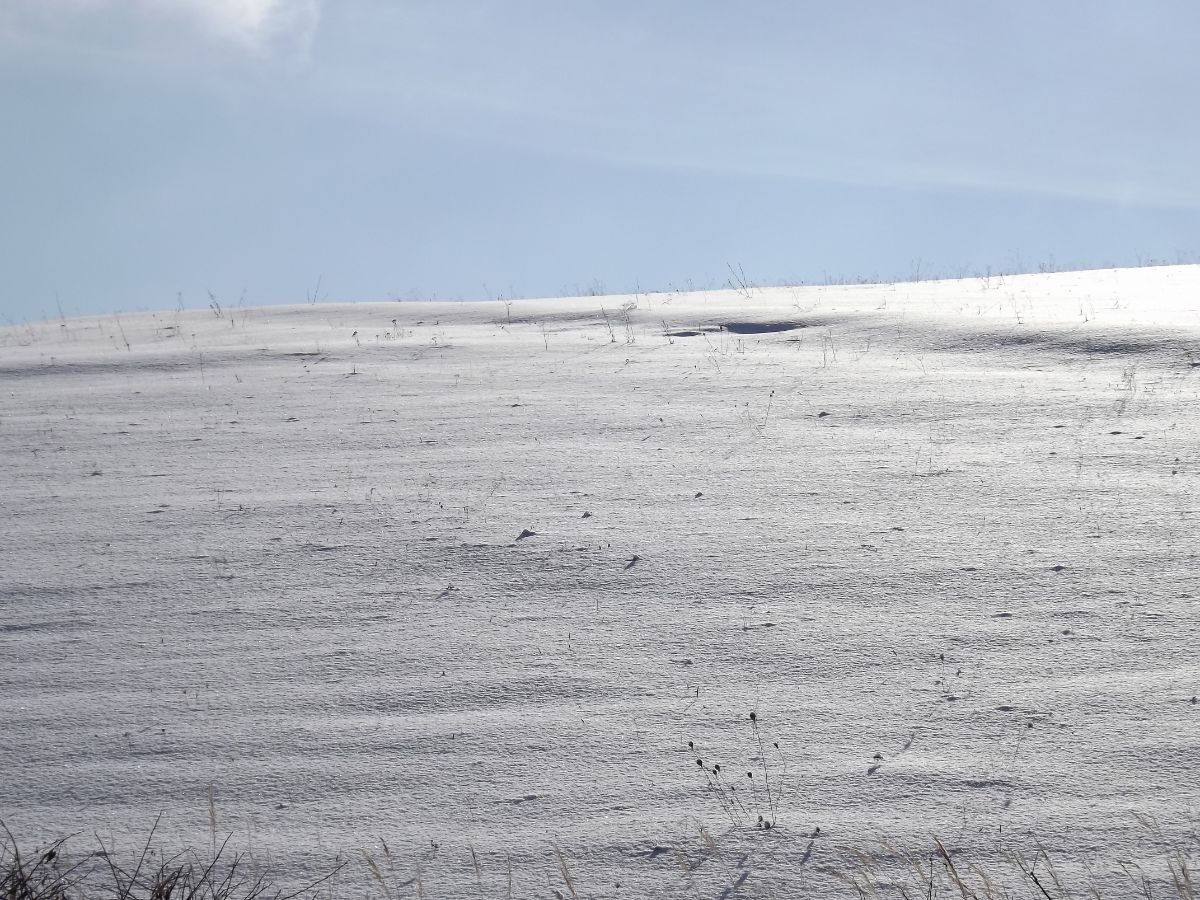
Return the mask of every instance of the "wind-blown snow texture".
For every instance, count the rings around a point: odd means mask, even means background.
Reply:
[[[1117,865],[1195,846],[1200,724],[1196,594],[1200,268],[1179,267],[922,283],[464,304],[374,303],[113,316],[8,327],[0,332],[0,818],[26,839],[94,829],[131,849],[161,810],[164,844],[208,846],[211,787],[218,830],[285,871],[318,874],[340,852],[355,855],[339,890],[379,892],[357,850],[368,850],[400,896],[474,896],[505,896],[510,865],[515,895],[570,895],[555,846],[580,896],[845,894],[852,847],[885,865],[880,840],[928,848],[930,834],[975,860],[1039,840],[1054,859],[1091,863],[1102,886],[1123,877]],[[735,828],[695,757],[722,764],[752,820],[777,806],[777,829]],[[747,714],[755,710],[766,766]]]

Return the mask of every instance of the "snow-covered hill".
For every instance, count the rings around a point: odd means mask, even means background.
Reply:
[[[1171,267],[872,286],[819,287],[484,303],[372,303],[111,316],[39,323],[0,330],[0,819],[26,838],[95,830],[130,848],[161,810],[164,844],[208,846],[210,788],[221,832],[289,872],[319,872],[339,852],[356,855],[338,891],[383,893],[357,851],[369,852],[395,896],[508,896],[618,896],[842,896],[872,868],[916,879],[880,842],[927,856],[936,834],[950,851],[1020,881],[1003,851],[1045,849],[1067,875],[1130,891],[1122,861],[1166,878],[1165,854],[1197,849],[1199,706],[1200,267]]]

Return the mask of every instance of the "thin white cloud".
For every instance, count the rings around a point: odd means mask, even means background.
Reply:
[[[52,25],[55,20],[77,20],[106,15],[130,16],[148,23],[168,27],[186,26],[200,31],[209,37],[232,43],[256,52],[281,49],[307,53],[319,21],[321,0],[15,0],[18,16],[25,19],[27,24]]]
[[[281,41],[291,44],[298,41],[306,49],[317,26],[319,14],[318,0],[137,0],[139,5],[162,14],[176,14],[188,17],[218,36],[256,47],[269,46]]]

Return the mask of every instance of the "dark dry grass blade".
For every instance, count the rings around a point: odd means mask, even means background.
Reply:
[[[0,897],[24,900],[60,900],[67,897],[81,880],[85,861],[81,860],[61,870],[56,867],[63,857],[62,848],[73,835],[58,839],[35,853],[35,862],[28,868],[16,839],[5,823],[0,822],[0,827],[3,831],[3,839],[0,843]]]
[[[347,863],[339,860],[330,872],[288,893],[276,887],[263,875],[244,875],[246,855],[239,853],[230,857],[226,852],[230,838],[221,843],[213,857],[203,867],[197,867],[191,852],[161,858],[155,867],[148,862],[158,851],[152,846],[159,822],[157,818],[131,869],[122,866],[100,837],[95,835],[101,850],[82,857],[69,865],[63,865],[63,847],[69,838],[58,839],[31,856],[22,853],[18,842],[4,823],[0,823],[0,900],[172,900],[288,900],[312,896],[316,889],[336,876]]]
[[[938,852],[942,858],[945,869],[953,882],[959,890],[963,900],[979,900],[960,876],[956,867],[947,850],[938,838],[934,836],[934,842]]]

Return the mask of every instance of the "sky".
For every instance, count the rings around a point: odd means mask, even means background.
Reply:
[[[688,0],[0,0],[0,313],[6,321],[187,306],[382,299],[508,298],[725,286],[733,267],[758,284],[967,275],[982,272],[1200,261],[1200,118],[1194,111],[1200,76],[1200,7],[1191,0],[1008,0],[1004,3],[872,0],[710,2]]]

